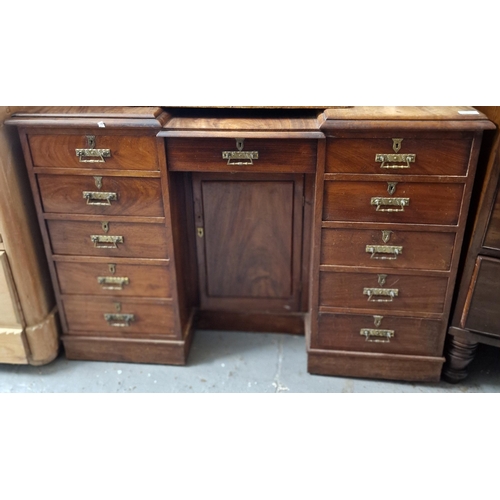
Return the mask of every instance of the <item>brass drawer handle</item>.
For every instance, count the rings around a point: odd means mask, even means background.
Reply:
[[[402,254],[403,246],[378,245],[366,245],[365,253],[371,253],[371,259],[382,260],[396,260],[398,256]]]
[[[379,168],[390,169],[405,169],[410,168],[410,163],[414,163],[416,159],[416,154],[376,154],[375,158],[375,162],[383,164]],[[398,164],[389,164],[391,163],[395,163],[398,162]]]
[[[236,139],[236,143],[237,151],[222,151],[222,158],[228,160],[226,165],[253,165],[253,160],[259,159],[259,155],[258,151],[243,151],[244,143],[244,139]]]
[[[102,249],[111,248],[118,248],[116,244],[120,243],[124,244],[124,240],[123,236],[119,236],[97,235],[91,235],[90,238],[93,243],[95,248],[104,248]]]
[[[368,296],[368,301],[379,302],[393,302],[394,297],[398,297],[399,289],[383,288],[364,288],[363,294]],[[384,297],[386,298],[379,298]]]
[[[360,335],[365,336],[365,341],[369,342],[384,343],[389,343],[390,339],[394,337],[395,331],[393,330],[376,329],[366,328],[362,328],[360,331]]]
[[[222,151],[222,158],[228,160],[226,165],[253,165],[253,159],[257,160],[259,156],[257,151]]]
[[[409,206],[410,198],[401,198],[379,197],[371,197],[371,205],[376,206],[376,211],[387,212],[404,212],[404,207]],[[380,208],[383,207],[393,207],[395,206],[400,208]]]
[[[79,161],[83,163],[104,163],[106,158],[111,158],[111,153],[110,149],[93,149],[87,148],[85,149],[75,149],[76,156],[79,157]]]
[[[87,200],[87,205],[103,205],[110,206],[112,201],[117,201],[118,197],[116,192],[101,192],[83,191],[83,198]]]
[[[124,286],[129,284],[129,277],[120,277],[108,276],[106,277],[97,277],[97,281],[101,286],[103,290],[123,290]]]
[[[116,314],[104,313],[104,319],[108,322],[109,326],[116,327],[130,327],[131,322],[135,321],[135,314]]]

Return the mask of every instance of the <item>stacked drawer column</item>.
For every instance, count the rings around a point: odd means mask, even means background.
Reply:
[[[60,311],[66,355],[69,359],[81,359],[184,364],[188,346],[180,324],[174,267],[170,216],[163,140],[155,137],[156,131],[122,129],[102,130],[92,128],[71,130],[66,119],[64,129],[21,129],[21,136]]]
[[[439,379],[443,361],[442,352],[470,193],[481,135],[473,132],[446,130],[446,123],[419,125],[403,122],[401,128],[384,122],[380,128],[374,122],[372,130],[366,130],[366,121],[356,130],[358,122],[351,122],[349,129],[332,131],[327,128],[325,172],[318,175],[316,215],[316,252],[312,269],[318,285],[312,297],[308,355],[308,368],[311,373],[409,380],[434,381]]]

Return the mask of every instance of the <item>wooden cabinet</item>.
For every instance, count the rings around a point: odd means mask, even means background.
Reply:
[[[500,310],[498,306],[500,291],[500,157],[499,152],[500,136],[497,129],[495,136],[490,138],[491,146],[485,150],[491,153],[482,159],[485,166],[485,172],[477,186],[477,209],[471,213],[469,232],[466,250],[461,267],[461,277],[458,283],[458,291],[453,313],[448,332],[447,344],[445,353],[447,361],[443,371],[443,376],[448,382],[456,383],[466,378],[468,366],[473,359],[479,343],[500,347]],[[498,125],[500,121],[500,107],[492,107],[484,109]]]
[[[452,109],[435,117],[426,110],[407,108],[396,118],[392,110],[327,110],[322,128],[326,136],[326,153],[325,170],[316,174],[315,250],[313,255],[312,292],[308,353],[308,370],[320,374],[428,381],[439,381],[443,360],[442,353],[460,251],[483,128],[489,125],[479,121],[459,121],[460,110]]]
[[[10,120],[19,127],[64,328],[63,342],[69,358],[183,364],[186,360],[193,328],[221,328],[306,333],[310,373],[427,381],[439,379],[443,360],[443,345],[482,131],[493,125],[471,108],[368,108],[277,110],[192,110],[155,108],[84,110],[72,115],[44,110]]]

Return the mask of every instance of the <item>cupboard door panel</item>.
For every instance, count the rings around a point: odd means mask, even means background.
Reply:
[[[206,174],[194,177],[198,254],[200,269],[202,307],[244,310],[248,308],[256,308],[266,310],[297,310],[299,294],[300,270],[300,254],[302,233],[302,203],[303,181],[302,176],[276,176],[269,180],[253,176],[210,176]]]

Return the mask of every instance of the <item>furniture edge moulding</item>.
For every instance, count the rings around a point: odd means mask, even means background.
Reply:
[[[59,354],[59,327],[53,289],[48,278],[49,272],[44,256],[42,239],[36,220],[36,212],[32,202],[27,171],[25,165],[17,131],[6,126],[16,107],[1,107],[0,112],[0,219],[3,243],[9,261],[9,265],[21,310],[25,357],[22,362],[34,365],[41,365],[49,363]],[[19,362],[17,357],[11,361],[3,357],[0,362]]]

